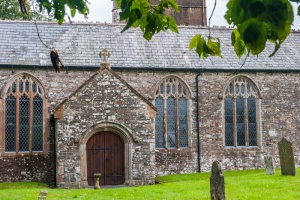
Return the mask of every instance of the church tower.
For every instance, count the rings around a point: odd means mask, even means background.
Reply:
[[[173,16],[177,23],[177,25],[194,26],[207,26],[207,23],[206,0],[175,0],[178,4],[180,11],[178,13],[171,10],[166,11],[166,14],[169,15]],[[119,11],[117,7],[116,1],[114,1],[113,18],[113,23],[120,23],[119,18]],[[150,4],[153,5],[157,5],[159,1],[160,0],[149,0]]]

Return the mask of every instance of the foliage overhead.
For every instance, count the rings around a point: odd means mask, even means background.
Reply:
[[[267,42],[274,43],[274,51],[270,56],[274,55],[291,31],[291,26],[294,18],[292,6],[290,2],[298,2],[298,0],[228,0],[227,7],[227,11],[224,17],[228,23],[234,26],[231,37],[232,43],[234,50],[239,58],[243,55],[248,54],[258,55],[263,51]],[[175,21],[173,17],[165,15],[165,11],[169,9],[179,12],[178,5],[175,0],[160,0],[157,5],[150,5],[149,0],[116,0],[120,11],[120,20],[127,21],[122,31],[123,32],[132,27],[141,29],[146,40],[151,40],[154,34],[168,30],[178,33],[178,29]],[[48,13],[54,12],[54,17],[60,25],[64,21],[65,13],[65,6],[70,8],[72,17],[74,17],[77,11],[82,14],[88,14],[88,8],[85,0],[37,0],[41,10],[43,7],[47,9]],[[207,39],[202,35],[198,34],[191,39],[189,49],[195,49],[199,57],[217,56],[221,57],[220,40],[208,34]],[[300,5],[297,14],[300,15]]]
[[[170,8],[179,13],[179,9],[177,3],[173,0],[162,0],[155,6],[151,6],[148,0],[117,0],[118,7],[121,8],[120,16],[120,20],[126,20],[127,22],[126,26],[123,28],[122,33],[132,27],[136,28],[139,27],[144,34],[144,39],[151,40],[153,35],[161,31],[165,31],[169,29],[174,32],[178,33],[178,29],[175,21],[173,17],[164,15],[165,11]]]
[[[61,24],[63,23],[66,12],[65,13],[65,8],[66,6],[70,8],[71,12],[71,16],[74,17],[77,11],[81,14],[87,15],[85,14],[87,14],[89,10],[85,1],[86,0],[37,0],[41,12],[44,6],[46,9],[49,15],[52,11],[54,14],[54,18],[57,19],[58,23]]]
[[[28,14],[30,15],[23,14],[20,10],[20,6],[18,1],[14,0],[2,0],[4,1],[0,1],[0,19],[3,20],[7,19],[12,20],[28,20],[32,19],[32,13]],[[29,7],[29,11],[30,11],[30,7],[28,3],[27,4],[28,9]]]
[[[225,18],[229,24],[233,24],[235,28],[233,32],[236,36],[238,31],[239,35],[239,39],[237,40],[233,35],[232,42],[234,46],[236,41],[243,41],[247,51],[255,55],[257,55],[263,51],[265,47],[267,41],[274,43],[275,47],[273,53],[269,56],[273,56],[279,48],[282,43],[286,38],[289,34],[291,30],[291,26],[294,19],[292,6],[288,0],[249,0],[245,1],[241,0],[230,0],[227,4],[228,9],[225,15]],[[247,52],[238,50],[236,53],[239,57]]]

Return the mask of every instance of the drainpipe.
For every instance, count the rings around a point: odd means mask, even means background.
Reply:
[[[197,112],[196,116],[197,132],[197,154],[198,170],[199,174],[201,171],[201,161],[200,157],[201,159],[200,152],[200,121],[199,104],[199,91],[198,86],[199,86],[198,82],[199,80],[199,76],[203,75],[202,74],[201,70],[197,75],[195,79],[196,83],[196,114]]]
[[[56,175],[57,171],[56,166],[57,168],[56,163],[56,125],[55,127],[56,122],[54,121],[56,121],[54,117],[54,115],[51,116],[51,120],[50,122],[53,129],[53,159],[54,175],[54,188],[58,187],[57,186],[57,179]]]

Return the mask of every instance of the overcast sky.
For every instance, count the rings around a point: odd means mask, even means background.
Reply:
[[[112,16],[113,2],[110,0],[90,0],[88,1],[92,4],[89,4],[90,13],[88,17],[88,21],[91,22],[97,22],[95,21],[111,23],[112,21]],[[215,9],[214,14],[211,20],[211,26],[215,25],[218,26],[229,26],[224,18],[225,13],[226,9],[226,5],[229,0],[217,0],[217,4]],[[215,0],[206,0],[207,8],[207,20],[209,20],[214,4]],[[299,16],[295,16],[294,24],[293,28],[296,29],[300,29],[300,20]],[[78,14],[76,14],[75,18],[72,20],[77,21],[85,21],[85,20],[82,15]],[[292,4],[294,8],[294,13],[298,12],[297,11],[297,6],[299,6],[295,3],[292,3]]]

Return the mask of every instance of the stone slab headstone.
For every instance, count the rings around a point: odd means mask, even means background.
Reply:
[[[264,161],[266,169],[266,173],[267,175],[271,175],[275,173],[274,163],[273,161],[273,157],[271,156],[265,156],[264,159]]]
[[[210,181],[210,186],[211,200],[225,200],[225,192],[224,177],[222,173],[220,165],[218,161],[214,161],[212,165]]]
[[[294,156],[293,152],[292,143],[287,140],[284,138],[282,138],[282,139],[278,144],[279,153],[281,170],[281,174],[284,175],[290,175],[295,176],[296,174],[295,167]]]
[[[46,190],[41,190],[38,197],[38,200],[46,200],[47,198],[48,191]]]

